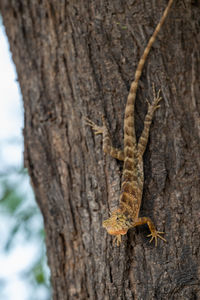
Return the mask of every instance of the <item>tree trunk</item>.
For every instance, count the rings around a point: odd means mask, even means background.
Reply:
[[[198,1],[175,1],[145,64],[137,95],[135,118],[137,138],[141,133],[147,107],[146,98],[152,101],[152,83],[161,90],[162,100],[160,109],[156,111],[151,128],[149,142],[144,158],[145,184],[140,215],[151,217],[160,231],[165,231],[166,244],[160,240],[157,249],[153,244],[149,244],[148,227],[142,226],[129,230],[120,247],[113,246],[112,238],[102,227],[102,220],[108,217],[110,210],[117,206],[119,198],[122,163],[102,153],[102,136],[94,136],[91,128],[85,125],[84,117],[89,117],[100,125],[102,113],[107,118],[114,144],[118,147],[123,146],[123,118],[127,95],[140,57],[167,4],[166,0],[119,1],[91,1],[21,0],[17,1],[1,0],[0,7],[18,75],[24,102],[25,118],[24,132],[25,144],[25,164],[29,171],[36,197],[44,218],[48,260],[50,266],[54,300],[75,299],[200,299],[200,201],[199,197],[200,187],[199,139],[200,135],[199,103],[200,85],[200,25],[199,21],[200,5]]]

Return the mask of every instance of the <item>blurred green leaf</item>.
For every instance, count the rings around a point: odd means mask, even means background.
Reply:
[[[26,243],[30,240],[30,242],[37,241],[41,248],[37,259],[27,270],[23,272],[23,278],[31,284],[32,288],[35,292],[35,299],[37,299],[37,288],[39,294],[39,287],[40,287],[46,290],[46,299],[50,299],[50,283],[48,279],[49,274],[44,252],[45,246],[44,242],[45,234],[40,211],[35,202],[30,201],[30,189],[26,190],[23,190],[23,185],[27,185],[28,174],[26,169],[10,167],[10,168],[0,173],[0,214],[5,214],[5,212],[10,219],[10,223],[9,232],[5,243],[2,249],[6,252],[13,250],[16,243],[17,237],[23,238]]]
[[[14,241],[15,235],[18,233],[19,229],[19,224],[15,224],[10,232],[5,245],[4,247],[4,251],[7,252],[11,250],[13,241]]]
[[[29,279],[33,284],[34,285],[43,285],[49,288],[49,282],[47,278],[46,267],[46,259],[44,255],[45,254],[43,250],[43,252],[42,255],[35,261],[29,269],[24,272],[21,273],[21,276],[25,278],[29,278]]]
[[[0,200],[0,202],[6,210],[8,213],[12,214],[18,209],[21,204],[23,200],[23,199],[18,193],[15,188],[13,188],[8,184],[4,181],[2,184],[3,194]]]
[[[35,281],[39,284],[43,284],[45,283],[45,279],[44,272],[41,262],[41,261],[36,265],[34,266],[33,271]]]

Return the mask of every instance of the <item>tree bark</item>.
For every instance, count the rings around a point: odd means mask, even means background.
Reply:
[[[106,115],[115,147],[123,147],[123,118],[127,95],[140,57],[167,4],[167,0],[117,1],[17,0],[0,0],[0,7],[17,71],[23,97],[25,116],[24,134],[25,142],[25,166],[28,168],[37,200],[44,218],[48,261],[50,267],[54,300],[79,299],[200,299],[200,198],[200,177],[199,143],[200,131],[199,104],[200,84],[200,25],[199,21],[200,5],[198,1],[175,1],[163,27],[148,57],[139,85],[136,104],[135,123],[137,138],[141,133],[147,106],[145,98],[152,100],[152,82],[161,92],[163,98],[160,109],[156,111],[151,128],[149,142],[144,158],[145,183],[143,195],[143,202],[140,215],[152,217],[159,231],[166,231],[167,244],[160,240],[157,249],[146,236],[150,233],[145,225],[128,231],[120,247],[113,246],[112,239],[102,227],[102,220],[108,217],[109,213],[119,202],[121,163],[102,153],[102,137],[94,135],[91,129],[85,125],[84,117],[89,117],[100,124],[102,114]]]

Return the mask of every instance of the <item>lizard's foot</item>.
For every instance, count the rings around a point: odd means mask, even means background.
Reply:
[[[153,106],[154,111],[161,106],[157,104],[162,100],[162,97],[160,95],[161,90],[159,89],[156,95],[156,92],[154,82],[152,86],[153,92],[153,101],[151,105]]]
[[[116,234],[113,240],[113,244],[114,246],[116,242],[117,246],[120,246],[122,240],[121,239],[121,234],[117,235]]]
[[[150,234],[146,237],[151,237],[150,242],[151,243],[155,238],[155,245],[157,248],[157,239],[159,238],[166,242],[167,242],[166,239],[165,239],[159,234],[164,234],[164,232],[160,232],[155,230],[150,233],[152,234]]]
[[[85,120],[86,124],[90,126],[94,132],[94,134],[103,134],[105,130],[105,121],[103,116],[102,115],[103,126],[99,126],[97,125],[92,121],[88,118],[85,118]]]

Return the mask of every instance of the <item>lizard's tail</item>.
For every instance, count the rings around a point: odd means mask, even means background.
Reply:
[[[162,16],[160,21],[156,27],[153,34],[150,39],[140,59],[135,73],[135,77],[134,81],[131,85],[129,93],[125,110],[124,125],[124,165],[122,182],[127,186],[127,182],[131,182],[131,186],[137,189],[138,184],[137,175],[136,177],[137,172],[136,168],[137,164],[137,150],[135,133],[134,124],[134,105],[138,84],[143,68],[144,64],[152,45],[154,42],[168,14],[170,8],[174,0],[169,0],[168,4]],[[125,188],[123,186],[123,191]]]
[[[173,0],[169,0],[167,7],[165,9],[160,21],[156,27],[153,34],[150,39],[141,57],[136,70],[135,74],[135,78],[131,85],[129,93],[125,110],[124,129],[124,134],[126,134],[126,132],[125,128],[129,122],[129,120],[128,120],[131,116],[131,122],[133,119],[134,109],[134,105],[139,79],[140,79],[144,64],[152,46],[167,16],[171,6],[173,2]]]

